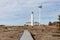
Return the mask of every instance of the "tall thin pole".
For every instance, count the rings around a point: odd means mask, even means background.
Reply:
[[[39,14],[39,26],[40,26],[41,14],[42,5],[40,5],[39,8],[40,9]]]

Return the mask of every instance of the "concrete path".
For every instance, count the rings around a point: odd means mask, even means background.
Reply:
[[[24,30],[22,37],[21,36],[20,40],[33,40],[33,39],[30,32],[28,30]]]

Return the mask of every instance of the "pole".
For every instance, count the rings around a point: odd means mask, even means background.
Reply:
[[[40,11],[39,16],[39,27],[40,25],[41,13],[42,5],[39,6]]]

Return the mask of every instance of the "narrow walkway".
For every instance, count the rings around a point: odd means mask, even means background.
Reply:
[[[30,32],[28,30],[24,30],[23,34],[20,39],[21,40],[33,40],[33,39]]]

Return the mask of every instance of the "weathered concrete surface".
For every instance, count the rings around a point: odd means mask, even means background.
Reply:
[[[30,32],[28,30],[24,30],[23,34],[20,39],[21,40],[33,40],[33,39]]]

